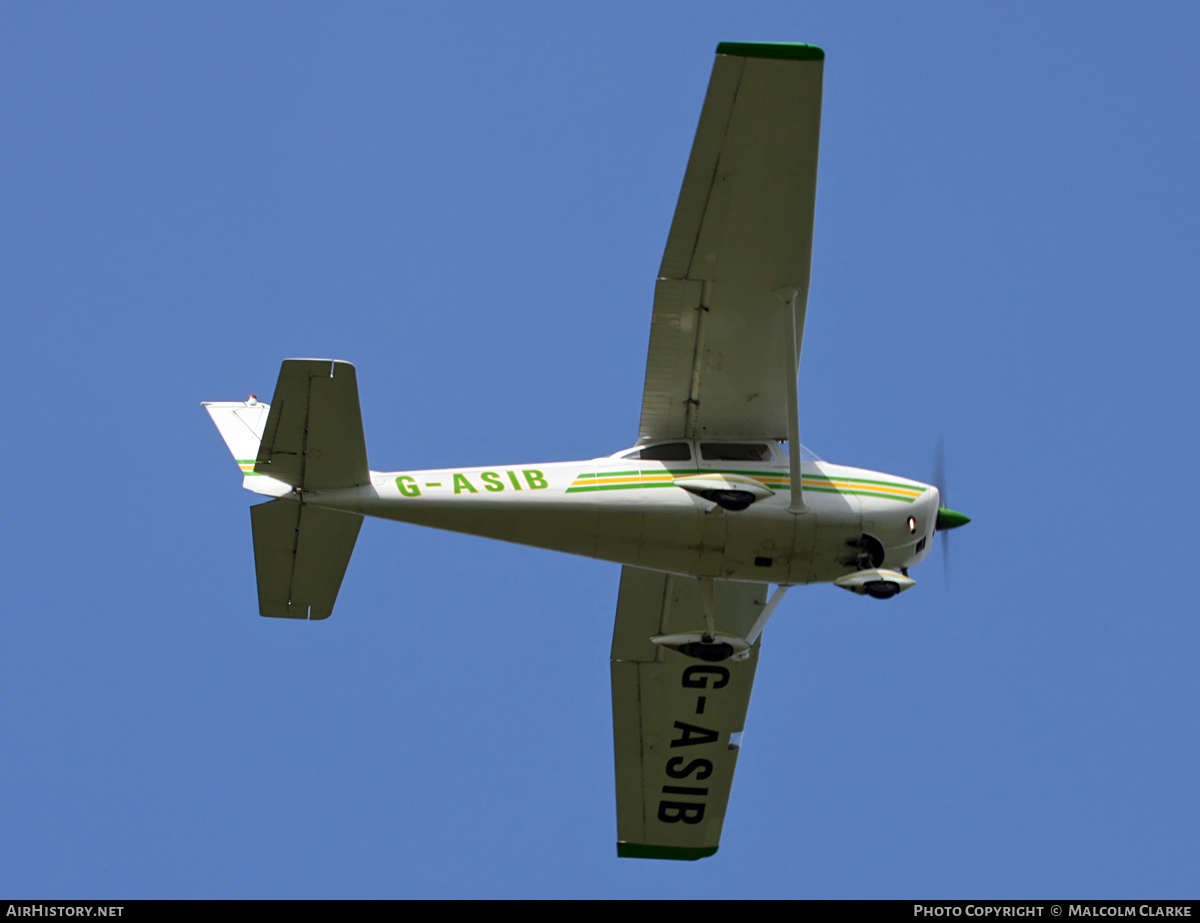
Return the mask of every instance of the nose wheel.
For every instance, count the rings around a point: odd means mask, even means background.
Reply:
[[[898,571],[874,568],[860,570],[834,581],[835,585],[860,595],[867,595],[879,599],[890,598],[915,585],[914,581],[905,574]]]

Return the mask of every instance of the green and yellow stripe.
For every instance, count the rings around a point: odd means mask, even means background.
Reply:
[[[926,489],[903,483],[848,477],[830,477],[822,475],[802,475],[802,489],[823,492],[878,497],[912,503],[924,493]]]
[[[673,486],[675,477],[687,475],[738,475],[748,477],[773,490],[790,490],[790,475],[727,469],[687,469],[674,471],[657,469],[646,471],[639,470],[587,473],[580,473],[567,489],[566,493],[655,488]],[[924,493],[925,488],[903,483],[871,479],[847,477],[833,477],[817,474],[804,474],[802,478],[802,489],[839,494],[877,497],[911,503]]]
[[[567,493],[587,492],[605,490],[664,487],[673,486],[674,477],[687,473],[694,473],[693,469],[675,472],[659,470],[644,473],[638,470],[594,473],[581,473],[567,489]]]

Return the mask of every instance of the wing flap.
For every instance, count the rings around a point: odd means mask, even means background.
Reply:
[[[656,286],[639,437],[652,440],[662,434],[674,433],[681,437],[685,433],[692,371],[695,356],[698,314],[701,309],[703,284],[698,281],[659,279]]]

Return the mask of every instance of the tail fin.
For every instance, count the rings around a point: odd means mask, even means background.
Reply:
[[[269,415],[270,405],[259,402],[253,394],[245,402],[204,402],[203,405],[210,415],[243,474],[252,474],[259,451],[262,435]]]

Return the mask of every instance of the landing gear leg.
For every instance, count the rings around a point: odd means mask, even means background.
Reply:
[[[702,661],[719,662],[749,650],[751,646],[743,639],[727,635],[719,638],[717,634],[714,595],[714,577],[699,577],[699,581],[706,629],[702,632],[691,632],[650,638],[653,643]]]
[[[714,642],[716,633],[713,577],[699,577],[707,631],[702,638],[703,643],[710,644]]]

